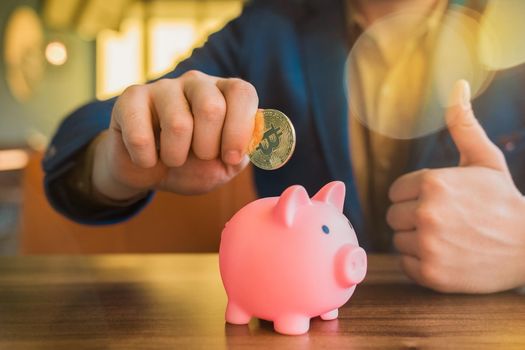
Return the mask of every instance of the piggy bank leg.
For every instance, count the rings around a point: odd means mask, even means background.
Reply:
[[[332,320],[337,319],[338,315],[338,309],[334,309],[334,310],[328,312],[321,315],[320,316],[322,320]]]
[[[293,315],[284,315],[274,320],[274,328],[276,332],[289,335],[298,335],[306,333],[309,329],[310,322],[310,318],[305,316]]]
[[[239,325],[248,324],[251,318],[251,316],[242,309],[234,302],[230,300],[229,299],[227,306],[226,313],[225,317],[227,322],[231,324],[235,324]]]

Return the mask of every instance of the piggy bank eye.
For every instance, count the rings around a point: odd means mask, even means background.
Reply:
[[[324,225],[322,226],[322,230],[325,234],[329,234],[330,232],[330,230],[328,226]]]

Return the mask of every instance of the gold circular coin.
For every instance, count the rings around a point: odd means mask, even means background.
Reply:
[[[248,154],[251,161],[255,166],[265,170],[274,170],[282,167],[289,161],[295,149],[296,141],[295,131],[293,125],[288,117],[283,113],[277,110],[271,109],[264,109],[262,113],[264,121],[264,130],[260,142]]]

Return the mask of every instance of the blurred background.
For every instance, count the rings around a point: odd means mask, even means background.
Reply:
[[[95,98],[105,99],[118,94],[129,84],[144,82],[170,70],[191,53],[192,49],[204,43],[209,34],[221,28],[225,23],[239,14],[244,3],[240,0],[1,0],[0,5],[0,148],[0,255],[57,253],[64,254],[88,253],[197,251],[217,251],[221,227],[232,213],[255,196],[251,184],[250,169],[232,184],[205,196],[186,198],[173,195],[159,195],[141,216],[121,225],[98,228],[86,227],[72,223],[56,214],[48,205],[43,193],[40,163],[45,148],[58,124],[70,111]],[[206,212],[206,221],[200,216]]]
[[[206,41],[208,36],[239,15],[246,0],[1,0],[0,8],[0,255],[31,254],[79,254],[133,252],[214,252],[218,250],[221,231],[226,221],[242,206],[255,198],[251,167],[233,181],[207,195],[186,197],[160,192],[143,212],[129,221],[117,225],[93,227],[79,225],[60,216],[50,207],[43,192],[42,156],[53,132],[64,117],[83,104],[94,99],[106,99],[119,94],[127,86],[153,79],[168,71]],[[455,81],[466,78],[471,84],[473,97],[479,96],[491,83],[496,74],[522,65],[525,61],[524,20],[525,0],[481,1],[451,1],[437,21],[426,13],[399,12],[386,16],[369,27],[355,40],[347,60],[348,83],[359,87],[350,90],[349,107],[353,115],[370,130],[395,139],[410,139],[442,130],[445,126],[444,113],[449,94]],[[437,28],[430,38],[432,49],[427,64],[414,65],[408,60],[399,67],[379,68],[371,64],[367,68],[390,87],[377,91],[373,82],[367,91],[358,80],[368,72],[357,62],[364,56],[363,62],[376,62],[366,56],[368,51],[372,58],[378,55],[367,48],[367,39],[383,33],[396,33],[409,23]],[[393,49],[405,47],[403,55],[415,56],[428,45],[425,40],[411,41],[419,31],[408,30],[404,38]],[[399,105],[416,107],[421,102],[430,109],[412,109],[425,118],[417,120],[418,128],[407,128],[405,123],[399,123]],[[377,111],[366,116],[366,97],[389,91],[395,91],[381,107],[385,115]],[[411,87],[409,76],[418,76],[418,69],[428,75],[424,87]],[[510,142],[504,146],[510,152],[516,147]],[[397,121],[393,123],[381,123],[381,119]],[[405,101],[416,101],[413,106]]]

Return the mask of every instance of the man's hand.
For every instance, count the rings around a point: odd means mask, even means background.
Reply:
[[[461,155],[460,167],[431,170],[422,170],[402,176],[391,186],[389,195],[393,203],[387,214],[387,221],[395,231],[394,244],[401,254],[402,266],[407,275],[423,286],[444,292],[488,293],[514,288],[525,284],[525,199],[514,185],[502,152],[489,139],[471,110],[469,85],[463,80],[456,84],[453,94],[453,104],[447,112],[447,124],[452,137]]]
[[[113,110],[110,128],[97,138],[92,176],[94,188],[97,192],[113,200],[126,200],[152,189],[176,192],[182,194],[193,194],[204,193],[228,181],[241,171],[249,163],[245,154],[254,130],[254,119],[258,106],[257,93],[252,85],[239,79],[220,79],[193,70],[176,79],[164,79],[150,84],[129,87],[117,100]]]

